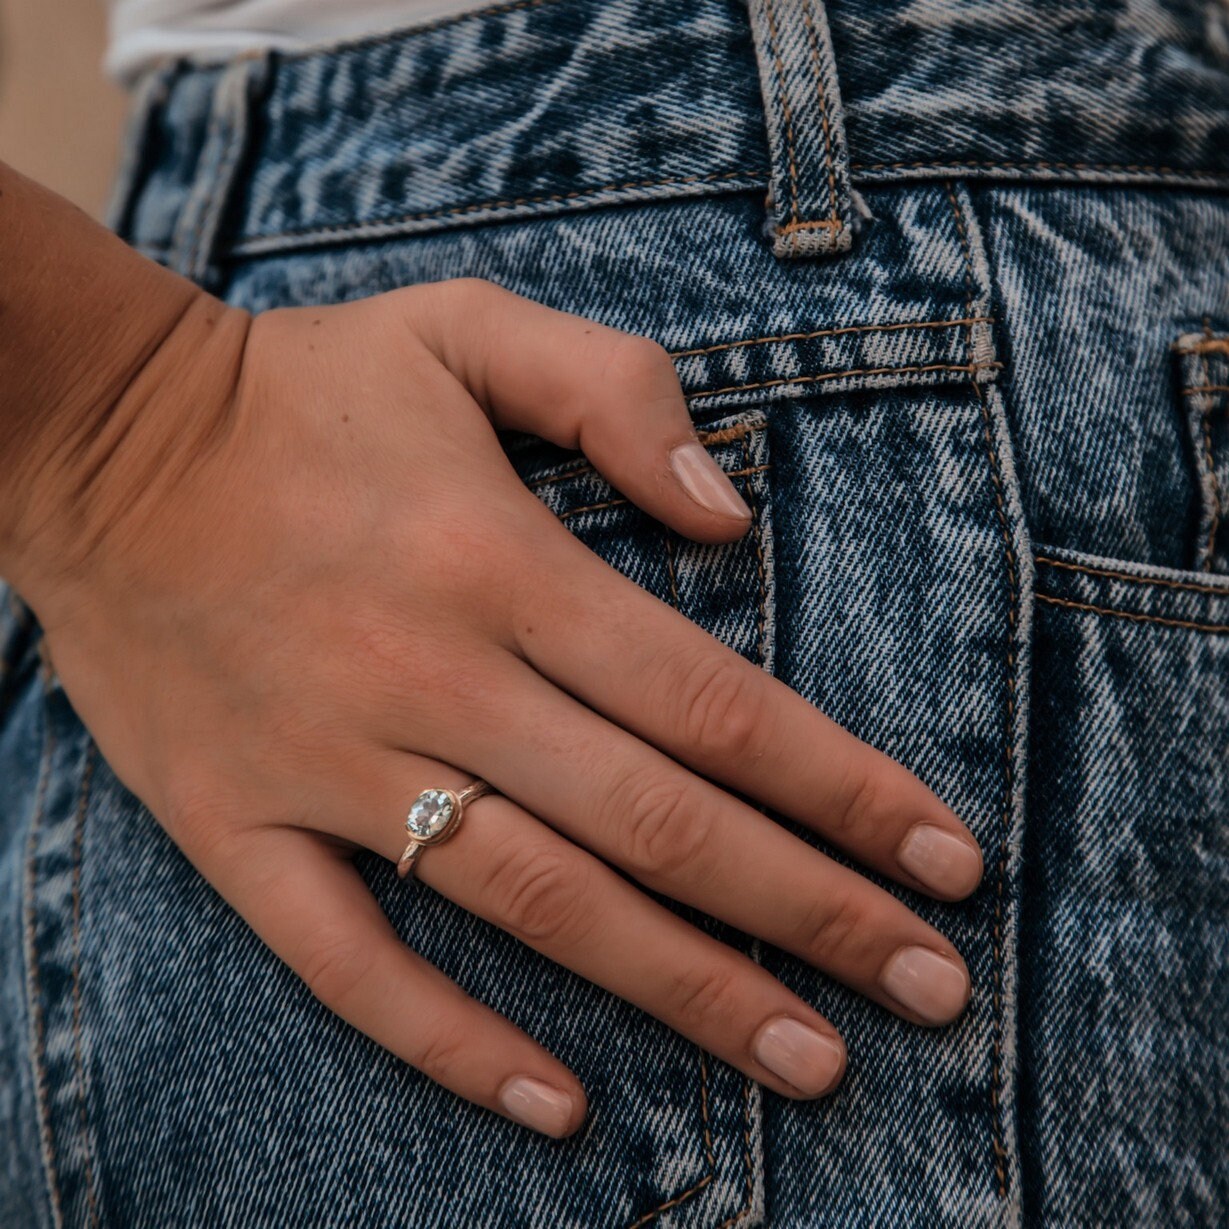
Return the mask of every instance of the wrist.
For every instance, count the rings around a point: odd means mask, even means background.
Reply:
[[[87,592],[93,576],[105,567],[123,567],[124,548],[135,545],[157,521],[157,504],[224,436],[252,317],[246,311],[229,307],[185,281],[189,293],[178,300],[168,296],[157,313],[147,311],[139,323],[131,316],[108,361],[88,368],[57,402],[43,402],[44,421],[26,440],[0,510],[0,574],[18,591],[46,627],[62,620]]]
[[[195,420],[217,396],[216,387],[228,378],[226,355],[241,352],[248,315],[228,308],[184,278],[144,258],[75,207],[0,163],[0,319],[0,572],[35,609],[51,578],[82,560],[125,502],[143,497],[141,487],[124,485],[150,479],[159,454],[168,451],[176,412]],[[183,394],[184,383],[194,381],[198,402]]]

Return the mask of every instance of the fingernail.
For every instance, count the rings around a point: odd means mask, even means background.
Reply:
[[[753,515],[722,470],[699,442],[692,441],[677,445],[669,455],[670,464],[677,479],[688,495],[708,511],[724,516],[747,520]]]
[[[539,1080],[520,1075],[507,1082],[500,1093],[500,1103],[509,1115],[525,1126],[557,1138],[564,1135],[572,1114],[573,1100],[570,1095]]]
[[[772,1021],[759,1030],[753,1044],[753,1057],[799,1091],[808,1095],[817,1095],[831,1086],[839,1075],[844,1061],[844,1047],[840,1042],[813,1029],[792,1018],[782,1017]]]
[[[967,974],[951,960],[925,947],[911,946],[899,949],[884,968],[880,980],[882,987],[901,1004],[932,1024],[946,1023],[960,1014],[967,1002],[970,990]]]
[[[920,823],[911,828],[899,847],[897,854],[899,864],[928,887],[940,894],[963,897],[975,888],[982,875],[982,858],[977,848],[968,842],[932,824]]]

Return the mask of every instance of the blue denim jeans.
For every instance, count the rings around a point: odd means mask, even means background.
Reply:
[[[946,1030],[923,1030],[856,996],[796,958],[685,906],[670,907],[755,960],[831,1018],[849,1040],[847,1079],[833,1097],[802,1102],[773,1095],[662,1024],[426,889],[407,894],[387,861],[363,858],[363,874],[407,943],[569,1063],[589,1091],[590,1118],[575,1137],[554,1141],[460,1100],[326,1012],[211,889],[108,768],[40,649],[39,623],[14,592],[0,606],[0,1220],[7,1226],[824,1226],[1209,1225],[1229,1214],[1229,222],[1229,10],[1215,0],[519,0],[432,26],[315,52],[158,67],[139,84],[111,221],[129,242],[246,309],[348,300],[406,284],[467,275],[658,340],[671,351],[698,429],[756,513],[746,539],[716,548],[681,539],[619,496],[576,454],[512,433],[505,444],[526,484],[594,551],[923,778],[970,824],[986,855],[985,883],[965,903],[938,904],[871,874],[954,940],[975,987],[968,1013]],[[781,823],[845,862],[810,830]]]

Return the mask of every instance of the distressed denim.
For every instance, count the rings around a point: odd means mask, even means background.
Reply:
[[[849,1041],[849,1071],[835,1095],[811,1102],[777,1097],[651,1017],[427,890],[407,892],[385,860],[362,858],[363,875],[408,944],[559,1055],[587,1087],[591,1115],[575,1137],[553,1141],[458,1099],[327,1012],[213,891],[108,768],[40,649],[38,620],[11,591],[0,615],[0,1222],[9,1226],[817,1226],[1218,1225],[1229,1215],[1229,980],[1229,11],[1217,0],[520,0],[493,9],[343,47],[156,68],[139,84],[110,220],[131,244],[247,309],[348,300],[411,283],[478,275],[555,307],[654,337],[670,351],[699,431],[755,512],[745,540],[709,547],[681,538],[630,504],[576,454],[509,432],[504,443],[525,483],[593,551],[926,780],[971,827],[986,854],[985,882],[966,902],[938,904],[870,873],[956,942],[973,976],[970,1009],[949,1028],[923,1030],[858,997],[797,958],[675,901],[669,907],[756,961],[831,1018]],[[798,837],[849,863],[812,832],[777,816]]]

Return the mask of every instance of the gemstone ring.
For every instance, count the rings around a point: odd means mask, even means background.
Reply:
[[[425,846],[443,842],[459,828],[465,804],[496,790],[488,782],[477,779],[459,791],[431,788],[420,793],[410,808],[405,827],[412,837],[397,865],[397,876],[403,879],[412,874],[416,862]]]

